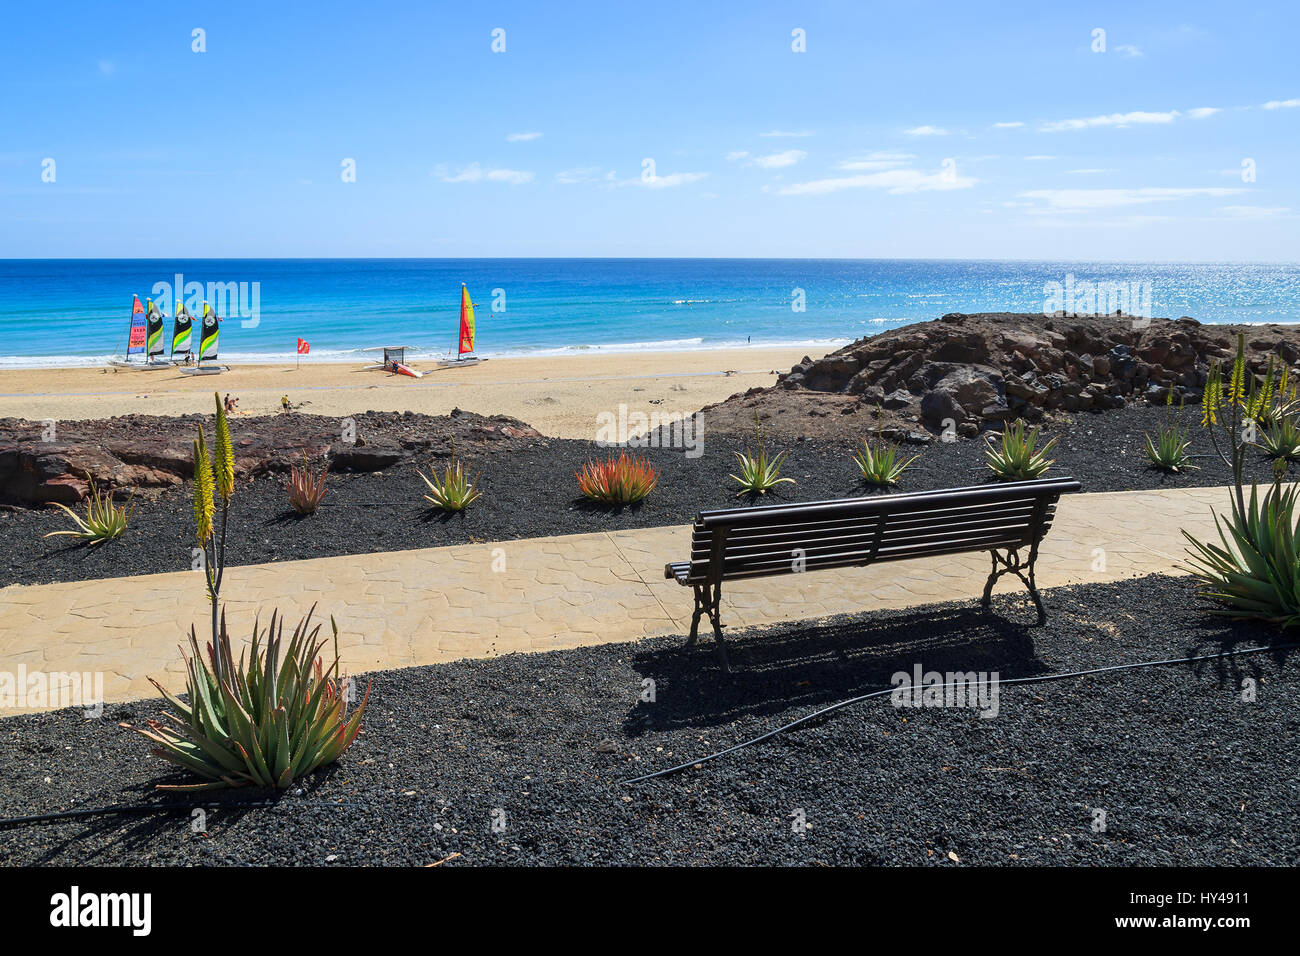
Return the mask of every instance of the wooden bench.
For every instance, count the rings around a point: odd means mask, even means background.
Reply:
[[[1064,477],[912,493],[700,512],[694,523],[690,560],[666,564],[664,577],[693,588],[695,603],[688,647],[696,643],[700,618],[707,614],[712,624],[722,667],[729,669],[719,609],[723,581],[988,550],[993,566],[981,602],[988,608],[994,583],[1004,574],[1015,574],[1028,588],[1042,625],[1047,617],[1033,577],[1039,543],[1050,527],[1059,495],[1080,490],[1080,482]]]

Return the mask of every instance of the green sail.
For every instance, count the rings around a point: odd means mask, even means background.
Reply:
[[[174,359],[179,355],[187,355],[192,352],[191,335],[193,316],[180,300],[176,305],[171,355]]]
[[[217,356],[219,325],[220,320],[216,312],[204,303],[200,338],[199,361],[210,360],[216,360]]]
[[[146,320],[147,336],[146,358],[151,361],[156,357],[164,355],[164,317],[157,305],[150,298],[147,302]]]

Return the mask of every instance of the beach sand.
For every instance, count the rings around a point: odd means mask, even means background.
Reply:
[[[174,415],[211,411],[213,390],[238,398],[238,414],[264,414],[280,411],[281,396],[287,395],[304,413],[340,416],[366,411],[411,411],[441,415],[456,407],[486,415],[505,414],[522,420],[550,437],[592,439],[597,414],[626,404],[630,412],[690,413],[752,387],[773,385],[778,371],[786,371],[808,353],[805,349],[755,349],[585,355],[491,359],[473,367],[434,371],[420,379],[363,369],[360,363],[295,363],[237,366],[216,376],[187,376],[175,371],[114,371],[103,368],[0,370],[0,417],[64,420],[98,419],[127,414]]]

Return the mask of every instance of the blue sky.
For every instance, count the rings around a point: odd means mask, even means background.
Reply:
[[[6,5],[0,49],[0,257],[629,256],[916,257],[1297,261],[1300,257],[1300,79],[1294,49],[1300,15],[1292,2],[1214,3],[726,3],[264,3],[58,2]],[[193,52],[194,29],[202,29],[207,52]],[[355,182],[343,182],[344,160],[355,160]],[[792,50],[794,30],[803,30],[806,52]],[[497,28],[504,30],[504,53],[491,50]]]

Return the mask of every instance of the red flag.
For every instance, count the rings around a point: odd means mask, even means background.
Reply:
[[[297,340],[297,350],[298,354],[308,354],[310,349],[309,343],[303,338],[299,337]]]

